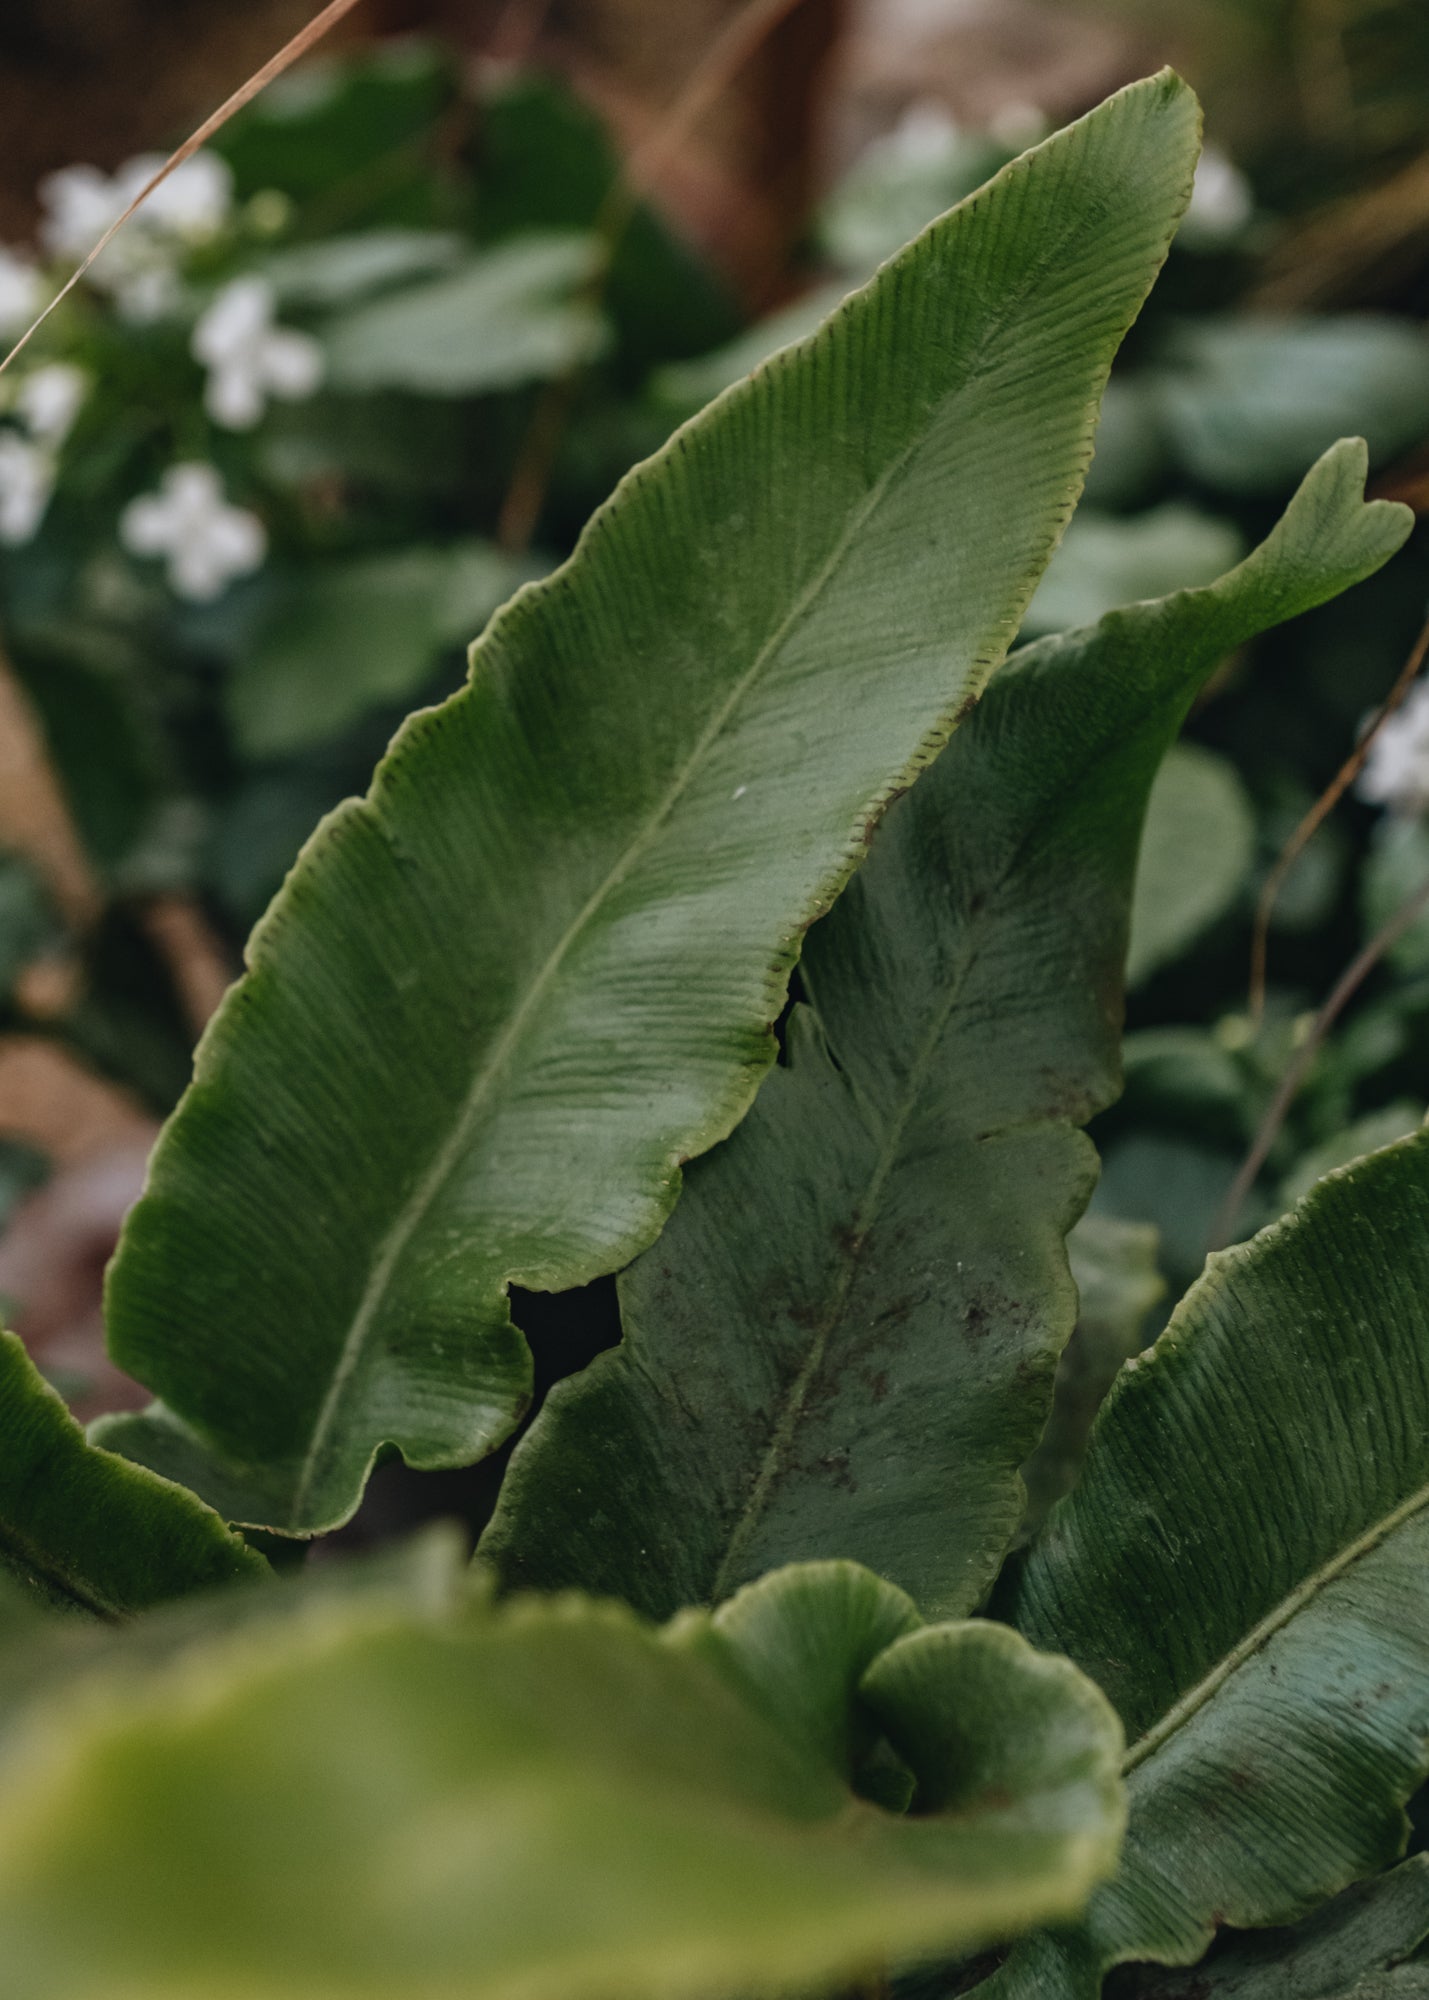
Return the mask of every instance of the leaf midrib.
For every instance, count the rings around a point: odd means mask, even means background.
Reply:
[[[844,1274],[825,1324],[814,1338],[809,1356],[786,1395],[785,1407],[749,1495],[734,1525],[708,1600],[719,1603],[735,1583],[734,1565],[756,1529],[834,1335],[841,1325],[868,1233],[928,1071],[982,950],[975,938],[1000,910],[1000,900],[1053,815],[1068,810],[1068,793],[1051,794],[1023,834],[982,904],[965,918],[965,945],[957,973],[918,1050],[905,1088],[857,1210],[851,1246],[844,1256]],[[1128,741],[1156,717],[1175,696],[1156,694],[1139,706],[1133,721],[1083,766],[1071,798],[1085,797],[1106,764],[1126,751]],[[1082,1129],[1081,1124],[1065,1117],[1046,1117],[1020,1122],[1017,1129]],[[994,1132],[968,1135],[974,1142],[1001,1135],[1007,1127]],[[1057,635],[1048,645],[1074,635]],[[812,994],[814,1014],[818,1013],[816,992]],[[1184,675],[1177,690],[1184,692]]]
[[[610,894],[619,886],[672,813],[709,750],[769,662],[836,575],[854,539],[926,443],[932,422],[930,417],[889,464],[854,511],[830,553],[701,734],[658,809],[620,857],[556,943],[468,1091],[448,1139],[384,1239],[341,1350],[298,1470],[288,1526],[300,1529],[321,1457],[347,1388],[361,1360],[367,1332],[380,1308],[398,1261],[465,1149],[482,1107],[564,959]],[[1014,292],[988,320],[959,377],[933,407],[939,415],[986,373],[989,351],[1072,238],[1084,232],[1089,218],[1071,214],[1027,267]],[[1068,507],[1055,524],[1050,540],[1053,549],[1076,503],[1078,471],[1084,476],[1091,451],[1091,431],[1086,425],[1077,467],[1069,475]],[[983,189],[958,206],[970,214],[987,196]],[[987,667],[998,658],[996,626],[988,660],[979,655],[974,664]],[[1004,652],[1021,617],[1007,619]],[[1104,385],[1110,361],[1096,377]]]
[[[113,1623],[119,1615],[115,1606],[103,1597],[91,1592],[65,1569],[44,1553],[39,1546],[19,1532],[12,1523],[0,1521],[0,1551],[78,1607]]]
[[[1321,1593],[1359,1560],[1373,1551],[1429,1504],[1429,1484],[1425,1485],[1319,1566],[1277,1604],[1152,1726],[1128,1751],[1121,1767],[1126,1776],[1152,1757],[1200,1712],[1226,1682]]]
[[[675,809],[711,749],[772,658],[817,601],[842,564],[850,546],[897,477],[916,454],[924,432],[891,463],[854,512],[831,552],[722,704],[711,717],[660,804],[580,910],[546,958],[484,1064],[478,1070],[448,1138],[384,1240],[358,1306],[300,1467],[290,1519],[294,1526],[301,1521],[321,1455],[347,1387],[361,1359],[367,1335],[400,1258],[435,1199],[466,1150],[483,1107],[561,965],[600,909],[644,854]],[[954,393],[962,393],[971,378],[965,376]]]

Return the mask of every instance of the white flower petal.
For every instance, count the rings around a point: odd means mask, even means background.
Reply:
[[[311,396],[320,385],[324,371],[324,353],[318,342],[307,334],[287,329],[276,329],[267,336],[262,348],[263,379],[270,393],[286,400],[299,400]]]
[[[192,244],[209,240],[224,226],[232,210],[233,176],[226,162],[213,152],[201,151],[175,169],[147,198],[135,219],[152,232],[172,235]],[[134,199],[163,164],[163,156],[146,154],[129,161],[115,177],[126,201]]]
[[[44,302],[45,288],[42,276],[33,261],[5,247],[0,245],[0,333],[8,335],[19,333],[34,319]]]
[[[247,355],[264,340],[272,323],[274,300],[273,288],[261,277],[247,276],[234,280],[219,291],[195,325],[190,348],[197,361],[215,368]]]
[[[83,258],[126,205],[116,184],[93,165],[79,164],[51,173],[40,182],[38,193],[45,212],[39,226],[39,237],[44,249],[58,258],[73,261]]]
[[[121,316],[133,325],[151,324],[174,314],[182,300],[182,288],[172,264],[149,263],[137,268],[121,266],[106,274],[106,281],[114,293],[116,306]],[[118,249],[123,237],[109,248]]]
[[[130,502],[121,513],[118,530],[122,546],[131,553],[140,556],[153,556],[167,553],[172,537],[172,511],[166,500],[158,496],[149,495],[137,498]]]
[[[218,595],[232,579],[261,567],[267,548],[266,529],[256,515],[228,504],[216,468],[198,460],[172,466],[164,475],[159,492],[133,501],[120,519],[120,538],[131,553],[168,556],[168,580],[176,593],[193,601],[209,601]]]
[[[171,556],[167,572],[169,582],[176,594],[196,603],[211,601],[221,594],[228,582],[228,572],[202,543],[177,548]]]
[[[1368,803],[1387,806],[1402,814],[1414,816],[1429,811],[1429,680],[1417,682],[1397,711],[1390,716],[1369,747],[1367,758],[1356,784],[1356,794]]]
[[[55,466],[50,453],[10,432],[0,436],[0,543],[13,547],[28,543],[37,531],[47,509],[55,485]]]
[[[267,536],[263,524],[256,515],[238,508],[226,506],[208,524],[205,547],[212,560],[223,565],[228,575],[235,577],[255,571],[262,563],[267,553]]]
[[[1202,151],[1195,173],[1191,199],[1183,221],[1183,229],[1192,239],[1205,243],[1225,241],[1239,234],[1251,219],[1254,209],[1254,199],[1249,182],[1228,157],[1211,145]]]
[[[261,418],[265,405],[264,388],[256,371],[245,358],[213,370],[209,376],[205,392],[205,406],[212,420],[227,430],[250,430]]]
[[[57,447],[69,433],[88,392],[90,379],[83,370],[71,364],[57,362],[42,366],[24,378],[17,392],[16,408],[31,437]]]

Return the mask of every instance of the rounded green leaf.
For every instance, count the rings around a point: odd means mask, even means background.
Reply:
[[[591,1599],[523,1600],[421,1618],[362,1600],[190,1649],[144,1678],[85,1688],[83,1702],[35,1712],[0,1793],[0,1935],[7,2000],[177,2000],[262,1994],[265,2000],[647,2000],[840,1986],[914,1956],[982,1944],[1075,1909],[1114,1863],[1123,1810],[1116,1770],[1122,1740],[1113,1714],[1076,1672],[994,1626],[935,1629],[882,1653],[880,1636],[907,1623],[877,1580],[836,1567],[766,1579],[753,1612],[683,1619],[661,1632]],[[905,1818],[851,1792],[836,1749],[768,1687],[795,1688],[798,1639],[812,1610],[851,1707],[864,1675],[873,1705],[928,1773],[925,1809]],[[950,1718],[977,1713],[977,1767],[950,1787],[940,1764]]]

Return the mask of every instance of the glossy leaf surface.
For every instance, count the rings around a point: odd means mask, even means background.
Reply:
[[[1423,1308],[1429,1289],[1429,1135],[1418,1134],[1324,1180],[1289,1218],[1213,1260],[1153,1348],[1124,1370],[1099,1418],[1081,1483],[1035,1543],[998,1607],[1038,1644],[1066,1652],[1103,1686],[1127,1725],[1131,1824],[1121,1872],[1093,1901],[1083,1929],[1020,1947],[988,1992],[1051,2000],[1097,1993],[1101,1969],[1131,1958],[1194,1963],[1219,1925],[1286,1923],[1327,1895],[1396,1858],[1407,1832],[1402,1806],[1429,1764],[1429,1355]]]
[[[1076,1313],[1063,1239],[1092,1192],[1096,1158],[1076,1128],[1115,1095],[1128,910],[1140,827],[1152,778],[1200,683],[1232,647],[1377,569],[1405,536],[1405,510],[1362,502],[1363,450],[1346,444],[1325,457],[1264,546],[1216,586],[1115,613],[1097,627],[1016,654],[943,758],[882,826],[865,869],[808,941],[800,973],[811,1003],[794,1011],[786,1056],[735,1136],[688,1172],[686,1195],[658,1244],[621,1279],[625,1344],[558,1386],[514,1460],[485,1550],[513,1583],[593,1585],[653,1612],[708,1601],[782,1562],[846,1554],[893,1578],[930,1613],[966,1614],[987,1590],[1023,1512],[1022,1467],[1047,1421],[1053,1374]]]
[[[404,727],[368,795],[325,821],[249,945],[250,970],[212,1023],[110,1277],[113,1354],[178,1414],[116,1424],[114,1444],[193,1483],[235,1520],[307,1534],[348,1517],[376,1454],[390,1442],[419,1467],[470,1462],[509,1432],[529,1397],[530,1358],[506,1311],[506,1284],[560,1290],[622,1265],[652,1240],[678,1193],[681,1164],[732,1129],[774,1053],[772,1031],[804,926],[835,897],[888,797],[933,756],[1008,644],[1078,488],[1104,371],[1162,256],[1189,181],[1198,114],[1185,86],[1167,75],[1133,87],[1018,162],[907,249],[808,342],[777,357],[628,477],[555,577],[513,599],[475,648],[471,687]]]
[[[920,1630],[906,1598],[849,1565],[771,1578],[715,1618],[687,1617],[658,1633],[621,1608],[576,1598],[416,1619],[350,1603],[294,1627],[197,1649],[76,1714],[61,1706],[36,1715],[0,1800],[0,1931],[9,2000],[261,1994],[301,2000],[384,1995],[470,2000],[690,1995],[841,1983],[907,1955],[1005,1935],[1050,1912],[1073,1910],[1113,1862],[1121,1823],[1118,1727],[1102,1697],[1065,1662],[1040,1658],[1008,1629],[984,1624]],[[853,1710],[886,1726],[922,1782],[926,1810],[907,1818],[864,1802],[849,1789],[843,1739]],[[810,1619],[823,1638],[811,1701],[788,1703],[805,1672]]]
[[[7,1576],[20,1588],[15,1603],[28,1599],[50,1607],[116,1618],[183,1594],[265,1571],[268,1565],[195,1496],[110,1453],[90,1445],[56,1393],[40,1377],[19,1339],[0,1331],[0,1580]]]

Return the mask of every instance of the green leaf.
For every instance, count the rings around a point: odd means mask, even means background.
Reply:
[[[1080,478],[1096,396],[1115,346],[1159,262],[1188,181],[1197,113],[1185,86],[1167,75],[1136,86],[1020,162],[909,248],[808,343],[777,358],[628,477],[555,577],[515,598],[474,649],[471,687],[403,728],[367,799],[342,807],[313,838],[249,947],[250,969],[206,1032],[192,1090],[160,1144],[109,1280],[114,1355],[179,1413],[115,1425],[113,1442],[198,1487],[234,1520],[305,1534],[346,1519],[385,1444],[424,1468],[472,1461],[508,1434],[529,1400],[530,1357],[505,1308],[507,1282],[558,1291],[620,1266],[651,1242],[679,1192],[681,1163],[729,1133],[764,1072],[802,928],[836,896],[889,796],[932,757],[1009,642]]]
[[[1321,1177],[1414,1132],[1424,1120],[1424,1106],[1416,1100],[1401,1099],[1371,1111],[1300,1156],[1281,1184],[1280,1199],[1287,1208],[1303,1197]]]
[[[1157,1266],[1157,1233],[1154,1228],[1089,1211],[1066,1239],[1069,1261],[1078,1294],[1077,1324],[1056,1368],[1052,1409],[1044,1435],[1022,1472],[1028,1498],[1023,1534],[1040,1525],[1054,1503],[1074,1485],[1095,1416],[1122,1365],[1141,1349],[1145,1318],[1167,1290]]]
[[[412,698],[432,672],[443,652],[471,638],[519,580],[518,566],[487,544],[441,550],[420,548],[340,561],[305,577],[280,607],[240,664],[228,690],[228,711],[240,749],[251,758],[280,755],[332,736],[372,708]]]
[[[1380,1980],[1415,1950],[1429,1932],[1429,1856],[1419,1855],[1387,1873],[1351,1887],[1298,1926],[1230,1939],[1206,1962],[1193,1970],[1149,1975],[1135,1983],[1135,2000],[1339,2000],[1365,1980],[1367,1993],[1397,1991]],[[1429,1968],[1414,1969],[1429,1979]]]
[[[656,1632],[620,1608],[576,1598],[417,1618],[357,1601],[283,1629],[193,1648],[137,1685],[130,1678],[34,1715],[0,1798],[0,1913],[8,2000],[170,1999],[218,1990],[327,2000],[330,1995],[631,1996],[631,2000],[840,1984],[897,1959],[1006,1937],[1042,1915],[1074,1911],[1114,1861],[1122,1814],[1116,1718],[1077,1672],[993,1625],[934,1628],[885,1647],[910,1614],[886,1586],[840,1567],[759,1587],[834,1600],[820,1621],[854,1706],[864,1671],[869,1703],[919,1769],[925,1808],[912,1818],[885,1812],[853,1795],[835,1754],[759,1696],[756,1674],[782,1669],[748,1632],[797,1634],[801,1624],[742,1604]]]
[[[669,364],[657,372],[652,385],[657,401],[683,414],[696,411],[786,346],[806,339],[849,294],[850,284],[837,279],[820,286],[760,320],[717,349],[689,360]]]
[[[1211,583],[1244,554],[1244,539],[1236,525],[1179,502],[1168,502],[1129,518],[1100,515],[1085,507],[1072,522],[1030,605],[1024,628],[1032,634],[1088,625],[1119,605]]]
[[[1102,1970],[1130,1959],[1193,1963],[1219,1926],[1283,1923],[1400,1853],[1408,1827],[1401,1807],[1429,1767],[1429,1365],[1422,1306],[1429,1284],[1429,1135],[1419,1134],[1321,1182],[1291,1217],[1212,1261],[1152,1350],[1123,1372],[1099,1419],[1080,1484],[1033,1545],[997,1606],[1037,1644],[1065,1651],[1107,1691],[1127,1727],[1131,1825],[1120,1875],[1093,1899],[1084,1928],[1021,1948],[987,1992],[1049,2000],[1096,1994]]]
[[[580,95],[551,76],[529,69],[488,73],[482,83],[475,163],[478,183],[474,223],[483,240],[494,241],[538,230],[593,230],[607,219],[612,191],[623,184],[623,157],[610,132]],[[634,203],[612,245],[607,237],[603,303],[615,331],[619,379],[631,385],[661,360],[703,352],[732,336],[743,318],[705,257],[667,225],[658,209],[643,201]],[[932,218],[936,208],[919,217],[919,228]]]
[[[551,376],[596,357],[607,337],[600,312],[578,294],[594,270],[595,241],[586,235],[550,234],[519,239],[484,252],[458,270],[353,309],[324,330],[329,385],[351,391],[397,388],[430,395],[461,396],[492,393]]]
[[[785,1561],[846,1554],[889,1576],[931,1613],[964,1614],[981,1600],[1023,1515],[1022,1467],[1047,1421],[1054,1371],[1076,1314],[1063,1243],[1096,1178],[1092,1147],[1074,1129],[1116,1094],[1121,970],[1141,817],[1155,771],[1199,685],[1225,654],[1268,624],[1320,602],[1380,565],[1405,536],[1406,512],[1362,502],[1363,449],[1347,444],[1325,457],[1263,548],[1216,586],[1114,614],[1098,627],[1017,653],[935,769],[890,814],[857,881],[809,937],[800,973],[812,1005],[794,1010],[786,1055],[734,1138],[688,1172],[686,1195],[658,1244],[620,1280],[626,1342],[556,1388],[512,1463],[485,1550],[514,1584],[586,1583],[658,1614],[682,1602],[714,1602],[739,1583]]]
[[[319,220],[339,189],[342,215],[375,222],[422,222],[443,199],[450,176],[448,120],[461,103],[460,73],[450,50],[406,36],[351,55],[316,58],[276,79],[245,111],[220,130],[212,143],[233,167],[239,199],[276,188],[302,202],[312,201]]]
[[[1199,745],[1182,744],[1168,757],[1152,790],[1137,878],[1127,970],[1128,983],[1135,986],[1188,949],[1233,903],[1250,873],[1255,848],[1255,821],[1250,801],[1232,765]]]
[[[1164,366],[1153,374],[1158,404],[1174,453],[1195,481],[1232,494],[1274,493],[1287,487],[1333,439],[1351,429],[1365,434],[1375,463],[1420,441],[1429,425],[1429,332],[1404,320],[1347,314],[1337,318],[1203,320],[1178,327]]]
[[[116,1618],[191,1591],[266,1572],[267,1564],[193,1495],[89,1443],[55,1392],[44,1383],[17,1337],[0,1331],[0,1577],[8,1576],[43,1605]]]
[[[375,229],[334,237],[325,241],[299,243],[270,254],[259,267],[284,307],[332,306],[363,298],[418,276],[426,277],[459,261],[466,247],[462,238],[453,232],[410,229]]]

